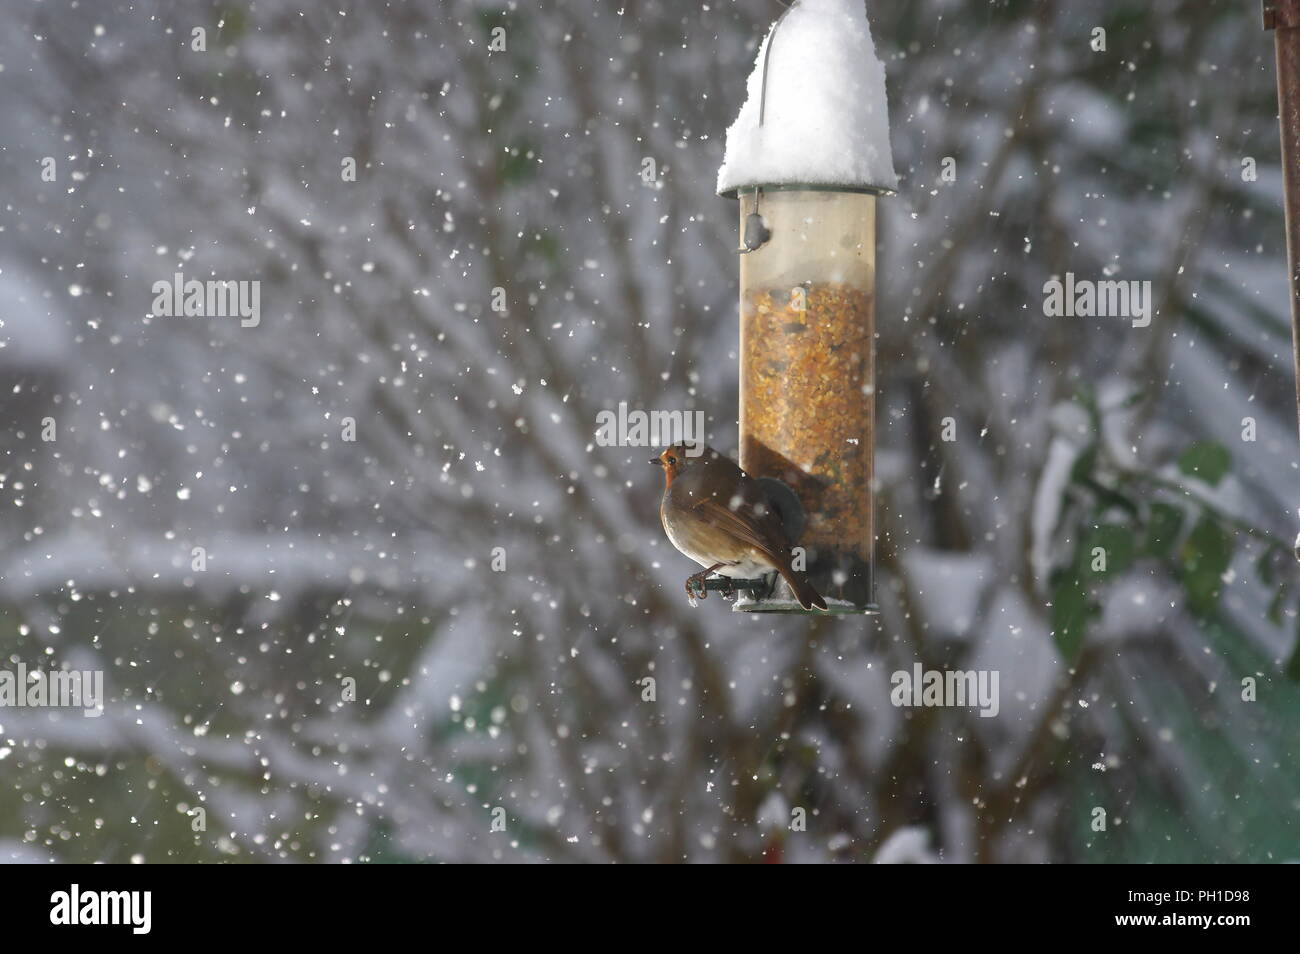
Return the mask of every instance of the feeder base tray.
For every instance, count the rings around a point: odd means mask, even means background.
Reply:
[[[825,611],[814,609],[805,610],[797,601],[787,598],[743,598],[737,598],[732,608],[734,612],[765,613],[776,613],[792,615],[822,616],[835,615],[879,615],[879,607],[873,603],[866,606],[832,598],[824,597],[827,607]]]
[[[695,591],[702,596],[710,592],[718,592],[726,599],[734,599],[733,612],[774,613],[815,616],[838,615],[879,615],[879,610],[876,604],[863,605],[823,596],[827,604],[827,610],[805,609],[793,598],[776,595],[778,577],[774,576],[767,579],[747,580],[713,576],[697,582]]]

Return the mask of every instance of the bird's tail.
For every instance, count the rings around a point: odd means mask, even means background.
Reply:
[[[803,609],[807,610],[815,607],[821,610],[827,610],[827,605],[824,600],[813,587],[804,573],[795,570],[787,563],[780,567],[780,572]]]

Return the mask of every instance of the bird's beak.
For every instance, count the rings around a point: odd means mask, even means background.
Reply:
[[[654,458],[649,461],[650,464],[658,466],[662,466],[662,462],[659,458]]]

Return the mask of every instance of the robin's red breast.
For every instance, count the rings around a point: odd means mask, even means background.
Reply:
[[[732,579],[758,579],[774,571],[781,574],[804,609],[828,607],[804,574],[792,567],[791,545],[781,521],[759,484],[732,461],[705,445],[674,444],[650,462],[664,469],[665,487],[660,507],[661,522],[674,547],[706,569],[686,580],[688,596],[703,591],[702,582],[711,572]]]

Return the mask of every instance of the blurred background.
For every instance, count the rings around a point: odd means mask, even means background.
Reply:
[[[714,597],[691,609],[681,584],[697,568],[667,544],[656,517],[662,478],[643,449],[596,445],[597,413],[618,408],[703,410],[711,444],[736,453],[737,347],[736,205],[713,194],[723,143],[776,0],[347,3],[11,0],[0,51],[0,651],[4,667],[103,669],[107,711],[0,708],[0,861],[707,861],[1280,861],[1300,858],[1297,464],[1272,45],[1252,0],[872,1],[867,10],[887,72],[898,195],[879,202],[878,619],[747,616]],[[1147,329],[1118,318],[1045,318],[1044,282],[1062,275],[1152,281],[1157,313]],[[999,671],[1001,712],[891,706],[890,674],[915,665]],[[186,277],[260,281],[261,319],[151,316],[154,282]]]

